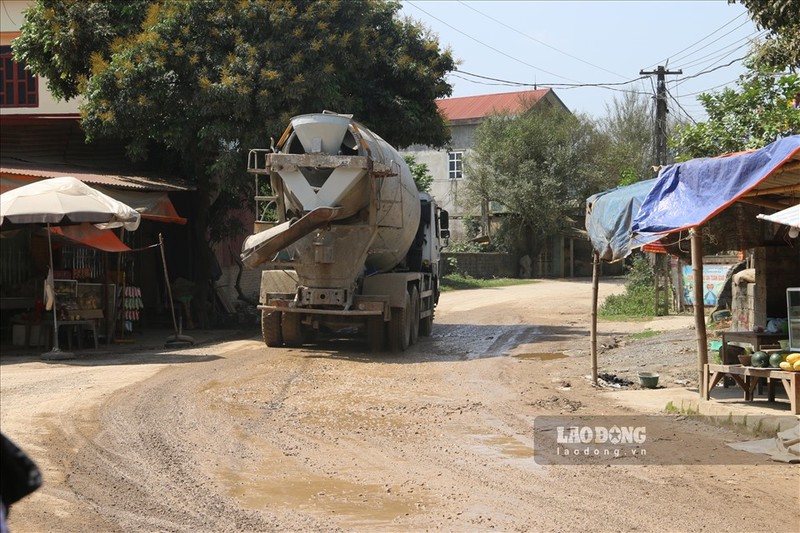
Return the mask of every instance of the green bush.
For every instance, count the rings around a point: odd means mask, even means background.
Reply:
[[[656,312],[655,303],[654,273],[651,265],[643,255],[636,255],[633,260],[625,276],[626,280],[625,285],[626,291],[622,294],[608,296],[599,309],[600,316],[621,316],[644,317],[654,316]]]
[[[640,287],[628,288],[625,293],[617,295],[609,295],[599,309],[600,316],[655,316],[655,291],[653,287]]]
[[[627,289],[645,287],[653,287],[655,279],[654,272],[652,266],[644,255],[638,254],[633,259],[625,275],[626,281],[625,285]]]

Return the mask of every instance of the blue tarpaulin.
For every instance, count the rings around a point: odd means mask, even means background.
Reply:
[[[778,170],[785,163],[800,153],[800,134],[781,139],[761,149],[713,158],[701,158],[665,167],[642,203],[631,227],[632,241],[631,246],[636,247],[658,239],[666,234],[699,226],[723,210]]]
[[[585,225],[593,248],[599,255],[600,259],[609,262],[622,259],[630,253],[631,224],[643,201],[658,179],[654,179],[638,182],[631,185],[617,188],[598,193],[588,198]]]

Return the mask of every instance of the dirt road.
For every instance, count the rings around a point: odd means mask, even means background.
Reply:
[[[365,356],[366,342],[349,339],[296,349],[269,349],[256,337],[170,353],[120,357],[96,356],[55,363],[2,359],[0,425],[44,470],[45,486],[12,508],[9,522],[13,533],[53,531],[436,531],[799,531],[798,465],[772,464],[724,445],[742,437],[680,417],[665,415],[646,427],[677,464],[594,464],[544,466],[534,452],[534,420],[540,415],[629,415],[583,377],[589,372],[589,282],[545,281],[528,286],[446,293],[439,304],[433,334],[401,356]],[[649,327],[659,330],[685,328],[686,320],[667,319],[655,324],[602,324],[605,335],[619,335]],[[621,289],[618,283],[603,283],[601,296]]]

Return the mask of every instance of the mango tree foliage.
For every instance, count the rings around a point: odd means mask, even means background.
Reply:
[[[416,143],[441,147],[450,134],[433,101],[452,92],[444,76],[456,66],[449,51],[440,49],[437,38],[411,19],[398,19],[399,3],[376,0],[60,0],[37,0],[27,12],[21,36],[12,43],[15,56],[48,79],[48,89],[61,98],[82,97],[82,125],[89,139],[109,136],[126,140],[130,159],[145,159],[157,152],[171,154],[172,163],[198,188],[197,203],[193,208],[196,246],[207,248],[211,223],[218,229],[229,205],[241,205],[253,192],[246,190],[252,183],[245,171],[247,149],[270,147],[270,137],[279,138],[292,115],[329,110],[351,114],[392,144],[404,146]],[[197,287],[206,287],[205,261],[198,260]]]
[[[678,160],[714,156],[726,153],[762,147],[780,138],[800,133],[800,77],[795,73],[774,73],[768,68],[751,60],[747,64],[749,71],[740,77],[736,89],[728,88],[716,93],[705,93],[698,96],[708,115],[707,121],[677,129],[672,141]]]
[[[788,68],[795,72],[800,68],[800,8],[796,0],[741,0],[754,20],[760,28],[770,30],[765,44],[758,52],[762,63],[773,68],[781,69]]]
[[[534,257],[546,238],[573,225],[576,213],[582,214],[586,196],[603,188],[598,181],[603,179],[593,162],[603,144],[591,121],[587,118],[556,108],[536,107],[529,112],[519,116],[497,115],[487,117],[477,130],[474,152],[470,153],[466,162],[469,178],[465,185],[472,205],[491,202],[502,204],[507,209],[506,226],[497,236],[506,243],[497,243],[500,248],[515,248]]]
[[[13,41],[13,49],[19,62],[26,65],[34,72],[47,78],[49,91],[58,99],[71,99],[81,94],[91,69],[91,58],[94,53],[106,53],[111,43],[116,39],[138,32],[150,0],[135,0],[119,1],[111,0],[86,2],[57,0],[39,0],[31,5],[26,12],[21,35]]]
[[[216,151],[265,145],[270,135],[280,134],[291,115],[329,109],[354,115],[394,145],[422,143],[440,147],[447,138],[446,126],[436,110],[434,98],[450,95],[451,89],[443,77],[455,67],[450,53],[439,49],[438,41],[413,21],[394,18],[398,4],[368,0],[327,1],[243,0],[149,0],[92,2],[39,0],[28,13],[21,37],[13,44],[17,57],[48,78],[51,91],[63,97],[85,96],[84,125],[90,136],[123,134],[131,139],[131,155],[143,156],[148,141],[155,140],[194,157],[198,151],[213,162]]]

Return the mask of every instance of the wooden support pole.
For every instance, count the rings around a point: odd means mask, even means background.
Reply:
[[[704,303],[703,296],[703,259],[702,232],[699,226],[690,230],[691,240],[691,252],[693,276],[693,288],[694,312],[696,332],[696,338],[698,354],[698,391],[702,398],[703,395],[702,387],[705,371],[705,366],[708,362],[707,339],[705,323]]]
[[[592,259],[593,271],[592,280],[592,298],[591,321],[591,349],[592,371],[592,380],[596,386],[598,379],[597,337],[597,315],[598,301],[599,281],[600,261],[598,252],[593,252]]]

